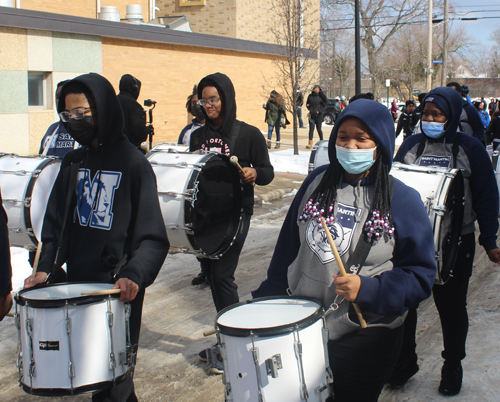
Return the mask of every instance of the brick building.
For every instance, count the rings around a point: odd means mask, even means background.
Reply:
[[[235,85],[238,109],[238,118],[265,130],[264,115],[262,104],[268,91],[263,89],[278,73],[273,61],[277,53],[276,46],[265,41],[263,28],[256,25],[250,28],[250,21],[260,19],[249,11],[257,1],[249,2],[248,10],[240,0],[218,1],[215,7],[226,16],[227,7],[231,8],[234,2],[236,12],[227,21],[239,18],[245,28],[238,31],[237,24],[231,24],[222,18],[216,25],[228,25],[226,36],[216,33],[182,32],[151,24],[142,25],[98,20],[95,0],[83,0],[71,3],[55,0],[22,0],[22,9],[0,6],[0,152],[13,152],[23,155],[36,154],[42,137],[49,125],[57,119],[54,96],[57,82],[90,72],[102,73],[118,90],[119,78],[127,72],[143,82],[139,102],[149,98],[158,102],[154,111],[155,143],[176,141],[179,133],[190,119],[185,108],[186,99],[192,88],[203,76],[217,71],[227,74]],[[136,4],[142,5],[144,20],[148,22],[153,13],[151,7],[154,1],[132,0]],[[123,19],[125,15],[125,6],[132,1],[112,0]],[[206,0],[209,6],[190,6],[190,9],[206,7],[211,10],[211,0]],[[239,33],[247,38],[258,38],[259,41],[237,38]],[[157,11],[157,15],[167,15],[166,11]],[[177,0],[179,4],[190,0]],[[162,1],[156,1],[158,7]],[[194,20],[192,26],[196,32]]]

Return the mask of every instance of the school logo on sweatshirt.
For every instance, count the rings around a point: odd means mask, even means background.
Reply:
[[[78,175],[77,189],[78,193],[76,213],[80,226],[89,226],[97,229],[110,230],[113,219],[113,214],[112,212],[115,194],[115,191],[119,186],[121,180],[122,172],[98,171],[92,180],[90,178],[91,171],[87,169],[80,169]]]
[[[340,256],[344,255],[350,248],[352,241],[352,237],[357,225],[355,219],[356,213],[361,213],[357,208],[340,203],[338,203],[338,208],[336,217],[336,221],[330,231],[335,244],[338,250]],[[315,219],[310,219],[306,231],[306,241],[313,253],[315,253],[323,264],[331,263],[335,258],[331,249],[324,229],[318,227],[318,223]]]
[[[450,165],[451,156],[447,156],[427,155],[423,155],[420,160],[419,163],[420,166],[434,166],[448,168]]]

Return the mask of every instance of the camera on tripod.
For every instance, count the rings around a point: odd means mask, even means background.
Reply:
[[[150,107],[156,104],[157,102],[153,100],[149,99],[145,100],[144,101],[144,106],[149,107]]]

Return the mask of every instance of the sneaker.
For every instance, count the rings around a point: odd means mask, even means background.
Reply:
[[[417,364],[417,358],[416,356],[409,358],[400,356],[390,376],[387,381],[390,387],[395,388],[399,388],[403,386],[410,378],[418,372],[419,368]]]
[[[206,278],[204,273],[202,272],[200,272],[197,276],[193,278],[191,282],[193,286],[200,285],[206,283]]]
[[[462,367],[460,361],[453,361],[445,360],[442,368],[441,375],[441,381],[438,390],[441,394],[448,396],[456,395],[460,392],[462,384],[463,372]]]
[[[217,353],[211,363],[210,373],[215,374],[219,375],[224,373],[223,364],[223,363],[220,357]]]

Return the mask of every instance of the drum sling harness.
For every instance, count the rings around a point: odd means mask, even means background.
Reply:
[[[459,142],[458,135],[455,135],[454,138],[452,146],[452,156],[453,160],[452,165],[453,168],[456,168],[457,164],[457,157],[459,150]],[[427,141],[424,136],[419,144],[416,155],[416,160],[421,157],[424,151]]]
[[[70,165],[70,169],[68,186],[68,190],[66,200],[65,208],[60,235],[58,240],[58,244],[56,254],[52,266],[51,270],[46,278],[45,283],[49,284],[53,276],[55,276],[58,270],[61,269],[61,264],[58,263],[58,258],[61,247],[62,241],[70,206],[72,196],[74,191],[76,187],[78,171],[79,171],[80,163],[73,163]]]

